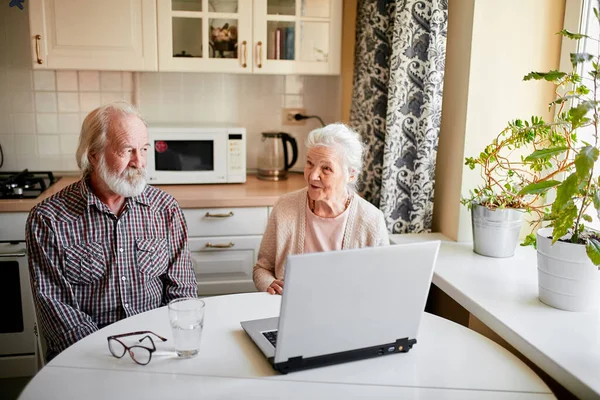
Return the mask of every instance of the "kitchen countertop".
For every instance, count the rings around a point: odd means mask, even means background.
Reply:
[[[259,180],[255,175],[247,175],[247,183],[241,184],[177,185],[155,185],[159,188],[172,195],[179,203],[182,208],[250,207],[272,206],[281,195],[290,192],[303,188],[306,184],[302,174],[290,173],[288,180],[277,182]],[[37,198],[16,200],[10,199],[0,201],[0,212],[29,212],[36,204],[80,179],[74,175],[69,177],[63,177]]]

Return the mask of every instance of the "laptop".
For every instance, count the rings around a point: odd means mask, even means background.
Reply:
[[[416,344],[418,331],[429,290],[440,241],[425,242],[287,256],[283,293],[279,317],[241,322],[241,326],[264,354],[275,370],[284,373],[368,358],[407,352]]]

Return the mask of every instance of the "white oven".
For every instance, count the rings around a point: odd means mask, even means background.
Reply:
[[[242,183],[246,181],[246,128],[232,127],[174,126],[152,126],[148,127],[150,147],[147,156],[147,166],[150,184],[200,184],[223,183]]]
[[[0,302],[2,309],[0,320],[0,378],[24,376],[33,376],[37,371],[37,344],[36,333],[37,329],[28,268],[26,246],[24,241],[16,241],[14,242],[0,242],[0,270],[2,274],[2,287],[0,291]]]

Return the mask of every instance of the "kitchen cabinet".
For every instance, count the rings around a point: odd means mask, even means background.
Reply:
[[[340,73],[342,0],[157,0],[159,71],[225,72],[263,74],[314,74],[323,75]]]
[[[189,245],[198,284],[198,295],[202,296],[255,291],[252,275],[254,265],[256,264],[258,252],[268,217],[267,207],[243,207],[235,208],[183,209],[188,227]]]
[[[156,0],[30,0],[28,4],[32,47],[33,67],[37,69],[51,69],[156,71],[158,67],[157,47]]]
[[[2,212],[0,215],[0,241],[25,241],[25,229],[28,216],[28,212]]]

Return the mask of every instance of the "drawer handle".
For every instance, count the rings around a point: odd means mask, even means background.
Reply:
[[[245,68],[247,67],[247,41],[243,41],[242,43],[243,55],[242,67]]]
[[[36,56],[38,65],[39,64],[43,64],[43,60],[40,57],[40,45],[41,35],[37,34],[36,36],[35,34],[36,48],[35,46],[36,52]]]
[[[258,61],[257,66],[258,68],[262,68],[262,43],[260,40],[257,44],[258,52]]]
[[[232,212],[226,213],[228,214],[210,214],[208,211],[205,215],[205,217],[210,218],[228,218],[234,216],[234,213]]]
[[[23,252],[19,252],[17,253],[2,253],[0,254],[0,258],[16,258],[25,257],[26,255],[27,254]]]
[[[231,242],[227,244],[213,244],[209,242],[207,242],[205,247],[208,248],[217,248],[219,249],[230,248],[234,246],[234,244],[235,243]]]

